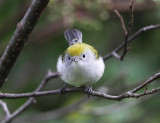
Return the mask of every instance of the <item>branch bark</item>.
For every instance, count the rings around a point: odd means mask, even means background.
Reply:
[[[119,56],[114,50],[113,54],[114,52],[113,56],[116,58],[120,59],[122,62],[128,50],[128,46],[127,48],[128,44],[128,38],[132,28],[133,22],[133,6],[134,0],[132,0],[130,6],[129,5],[130,11],[130,18],[128,28],[127,30],[126,27],[124,23],[124,20],[120,13],[116,10],[114,10],[114,11],[119,18],[121,22],[122,28],[124,32],[125,37],[124,42],[124,50],[121,56]]]
[[[151,25],[140,28],[140,29],[128,38],[127,42],[129,43],[133,41],[133,39],[134,39],[139,35],[144,32],[147,31],[160,28],[160,24],[156,24],[158,25]],[[110,52],[111,53],[106,54],[103,58],[105,60],[110,59],[108,58],[114,57],[113,52],[116,53],[120,51],[120,50],[124,48],[125,44],[125,42],[124,42],[121,44]]]
[[[160,73],[157,73],[151,77],[138,86],[133,89],[134,90],[129,91],[117,96],[111,95],[105,94],[107,93],[102,93],[94,91],[93,90],[91,95],[94,96],[103,98],[113,100],[119,100],[119,101],[125,98],[137,98],[147,95],[155,93],[159,91],[160,91],[160,87],[156,88],[157,89],[153,89],[150,91],[146,91],[146,89],[143,93],[137,94],[135,93],[137,92],[143,88],[148,85],[155,80],[159,79],[160,77]],[[20,98],[35,97],[48,95],[52,95],[61,94],[60,89],[56,89],[58,90],[44,91],[41,92],[37,91],[29,93],[15,94],[4,93],[0,93],[0,99],[15,99]],[[64,91],[67,93],[78,92],[82,92],[88,94],[90,94],[86,92],[84,88],[78,87],[74,87],[76,88],[68,88]]]
[[[33,1],[28,10],[23,18],[17,25],[17,27],[9,43],[0,60],[0,88],[2,88],[2,86],[5,82],[7,78],[7,77],[11,70],[18,57],[22,50],[25,44],[26,43],[29,36],[39,19],[43,11],[46,7],[49,1],[50,0],[33,0]]]
[[[10,112],[6,104],[6,103],[1,100],[0,99],[0,104],[2,107],[5,113],[6,118],[10,117]]]
[[[31,104],[35,102],[35,98],[34,97],[30,97],[27,101],[14,112],[8,117],[7,117],[1,122],[5,123],[9,123],[21,113],[28,108]],[[48,82],[50,80],[57,77],[59,75],[57,73],[53,73],[49,70],[44,78],[37,88],[33,93],[36,93],[42,90],[43,88]]]

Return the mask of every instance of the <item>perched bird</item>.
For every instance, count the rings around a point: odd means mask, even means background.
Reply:
[[[89,92],[90,94],[92,91],[92,84],[93,84],[99,80],[102,76],[104,72],[105,67],[103,59],[94,48],[90,45],[82,42],[82,33],[77,29],[73,29],[75,30],[66,30],[64,33],[65,38],[69,44],[69,46],[64,52],[64,53],[59,56],[57,64],[57,70],[59,74],[61,79],[66,83],[67,83],[76,87],[81,87],[81,86],[85,87],[85,91]]]

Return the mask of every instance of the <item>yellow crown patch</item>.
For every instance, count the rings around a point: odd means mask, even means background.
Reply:
[[[98,58],[98,54],[96,50],[91,46],[85,43],[76,43],[78,44],[71,45],[67,50],[68,54],[72,56],[78,56],[82,54],[85,50],[89,49],[93,52],[94,52],[97,58]]]

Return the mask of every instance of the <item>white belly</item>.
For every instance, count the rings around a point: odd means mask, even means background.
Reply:
[[[59,61],[57,65],[57,69],[60,75],[62,80],[67,83],[69,84],[77,87],[85,85],[85,86],[89,86],[98,81],[102,76],[103,75],[105,66],[103,61],[101,57],[99,59],[94,61],[95,62],[86,62],[88,63],[81,62],[83,61],[73,63],[69,66],[64,63]],[[59,60],[61,60],[60,57]]]

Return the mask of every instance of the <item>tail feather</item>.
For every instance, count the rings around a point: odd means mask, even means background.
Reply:
[[[77,29],[73,29],[75,30],[70,31],[72,30],[66,30],[64,33],[65,38],[69,44],[70,45],[76,44],[77,43],[82,42],[82,33]]]

